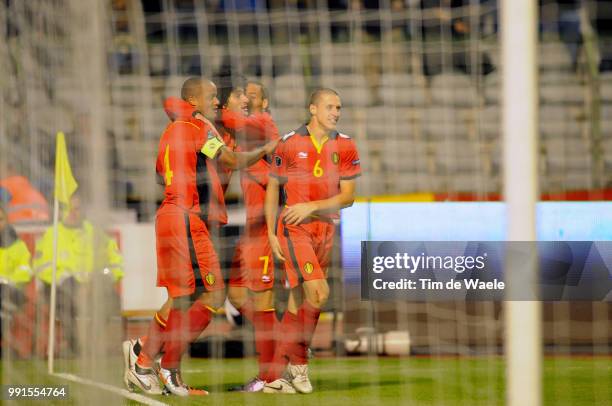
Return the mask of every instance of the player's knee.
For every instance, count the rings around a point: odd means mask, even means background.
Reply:
[[[215,291],[202,293],[198,300],[199,300],[206,306],[211,308],[216,309],[220,308],[223,304],[225,299],[224,290],[217,290]]]
[[[172,299],[172,304],[171,302],[172,309],[183,311],[183,312],[188,310],[191,306],[193,302],[193,299],[191,295],[186,295],[184,296],[176,297]]]
[[[243,307],[248,297],[247,288],[242,288],[230,287],[228,291],[228,299],[233,306],[237,309]]]
[[[317,290],[317,303],[319,308],[323,307],[327,302],[329,297],[329,288],[326,283],[324,286]]]
[[[266,290],[264,291],[255,293],[254,298],[255,309],[258,311],[265,311],[274,308],[274,295],[272,290]]]
[[[306,294],[306,300],[313,306],[317,308],[323,307],[326,303],[329,297],[329,287],[325,279],[311,282],[315,282],[311,284],[305,284],[304,286]]]
[[[170,310],[172,309],[173,305],[173,300],[172,298],[168,298],[157,313],[165,320],[168,318]]]
[[[211,305],[214,309],[218,309],[223,306],[223,305],[225,301],[225,295],[223,290],[219,291],[211,292]]]

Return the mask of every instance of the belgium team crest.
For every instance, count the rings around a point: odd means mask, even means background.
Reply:
[[[210,273],[208,273],[205,277],[206,283],[211,286],[214,285],[216,280],[214,274]]]
[[[306,262],[304,266],[304,270],[307,274],[311,274],[313,272],[314,268],[313,264],[309,262]]]
[[[332,155],[332,160],[333,164],[337,165],[339,162],[339,154],[337,152],[333,152]]]

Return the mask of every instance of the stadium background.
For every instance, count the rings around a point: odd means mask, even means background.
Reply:
[[[495,0],[433,1],[279,1],[116,0],[112,1],[44,0],[4,1],[0,5],[3,28],[0,35],[1,131],[0,157],[9,160],[52,200],[55,132],[66,132],[74,173],[90,198],[95,220],[119,229],[145,227],[151,223],[161,194],[152,171],[159,136],[168,121],[160,106],[164,97],[176,95],[186,76],[211,75],[227,67],[267,84],[273,115],[282,134],[305,120],[305,102],[310,90],[323,84],[339,91],[344,105],[340,129],[356,138],[364,174],[357,183],[361,202],[408,202],[497,201],[502,199],[501,77],[498,5]],[[542,200],[601,201],[611,196],[612,125],[612,1],[539,1],[539,187]],[[362,337],[374,341],[378,333],[409,330],[413,354],[423,354],[437,360],[446,355],[458,355],[460,374],[447,379],[470,384],[482,366],[471,366],[471,355],[493,365],[503,353],[503,303],[400,303],[376,304],[359,302],[344,285],[340,239],[332,269],[333,291],[328,320],[314,349],[321,355],[345,355],[345,341]],[[603,377],[596,375],[597,362],[585,364],[594,379],[588,390],[595,401],[609,402],[610,322],[610,305],[596,302],[562,303],[544,304],[544,345],[548,354],[608,356]],[[105,349],[74,362],[58,360],[58,370],[74,368],[85,376],[93,364],[103,381],[118,382],[102,355],[111,354],[124,333],[135,334],[148,313],[131,312],[97,338]],[[492,366],[485,370],[484,404],[500,403],[497,382],[504,373]],[[235,182],[230,190],[236,226],[240,226],[240,189]],[[219,356],[225,351],[218,337],[204,351]],[[434,385],[432,402],[444,403],[443,385]],[[247,339],[246,354],[252,354],[248,328],[230,333]],[[553,390],[553,400],[563,400],[562,383]],[[234,240],[231,235],[221,241],[229,255]],[[366,360],[376,359],[376,346],[368,345]],[[460,393],[459,401],[469,402],[473,393]],[[220,319],[217,333],[224,333],[228,327]],[[3,375],[14,361],[5,359]]]

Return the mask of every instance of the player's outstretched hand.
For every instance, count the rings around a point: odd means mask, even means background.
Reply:
[[[285,260],[284,256],[283,256],[281,247],[277,236],[275,235],[269,235],[269,239],[271,247],[273,254],[279,261],[284,262]]]
[[[268,155],[274,152],[280,140],[281,139],[278,139],[270,141],[263,146],[266,155]]]
[[[305,203],[299,203],[289,207],[285,210],[284,215],[284,220],[286,224],[295,225],[299,225],[316,210],[316,206],[312,203],[309,202]]]

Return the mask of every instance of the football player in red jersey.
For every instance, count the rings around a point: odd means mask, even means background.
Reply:
[[[203,390],[194,390],[183,383],[179,369],[181,356],[190,342],[199,336],[209,323],[215,310],[224,300],[224,285],[217,256],[210,238],[208,228],[202,218],[221,223],[228,222],[222,186],[214,160],[219,160],[226,168],[239,169],[252,164],[273,151],[277,143],[271,142],[260,148],[247,153],[238,153],[226,148],[217,131],[209,120],[214,119],[219,102],[216,87],[211,81],[200,78],[190,78],[184,83],[181,93],[182,99],[194,108],[194,114],[181,113],[168,126],[160,139],[156,168],[158,176],[165,187],[164,199],[156,215],[156,231],[158,274],[158,286],[167,287],[170,309],[164,329],[154,320],[150,326],[148,338],[141,351],[137,361],[132,364],[129,353],[126,359],[128,366],[125,379],[128,386],[137,386],[149,393],[160,393],[157,376],[169,392],[181,396],[193,394],[204,395],[208,393]],[[152,360],[160,351],[163,342],[164,352],[159,366],[154,369]]]
[[[335,230],[335,222],[339,217],[339,210],[351,206],[354,200],[355,180],[361,173],[358,153],[354,142],[349,136],[339,133],[336,128],[341,112],[341,99],[333,89],[321,88],[312,93],[309,104],[310,120],[307,124],[283,136],[275,152],[265,202],[265,214],[270,244],[274,255],[283,262],[287,280],[291,288],[288,305],[280,327],[283,334],[280,342],[277,346],[273,362],[266,375],[264,393],[309,393],[313,390],[308,375],[307,350],[316,327],[321,309],[328,299],[329,289],[326,279]],[[279,202],[279,190],[282,186],[284,201]],[[279,203],[283,206],[279,214]]]
[[[227,147],[235,151],[238,151],[238,139],[244,131],[246,117],[248,113],[247,107],[248,101],[244,91],[244,79],[240,76],[227,73],[221,73],[215,80],[218,90],[218,96],[220,104],[220,108],[215,119],[215,125]],[[225,193],[232,177],[233,170],[219,163],[218,170]]]
[[[262,378],[273,359],[275,347],[274,331],[277,320],[274,305],[274,298],[272,289],[274,285],[274,261],[267,236],[267,228],[264,215],[264,204],[271,157],[265,157],[256,163],[241,171],[241,183],[246,211],[245,229],[236,248],[230,274],[228,296],[231,303],[252,323],[255,333],[255,345],[258,356],[259,371],[258,375],[245,384],[232,389],[247,392],[258,392],[262,390],[265,383]],[[270,140],[279,139],[278,130],[268,110],[269,102],[262,84],[252,81],[247,83],[246,94],[249,99],[249,115],[245,124],[244,139],[240,140],[240,149],[251,150]],[[252,292],[252,299],[249,298],[249,291]]]

